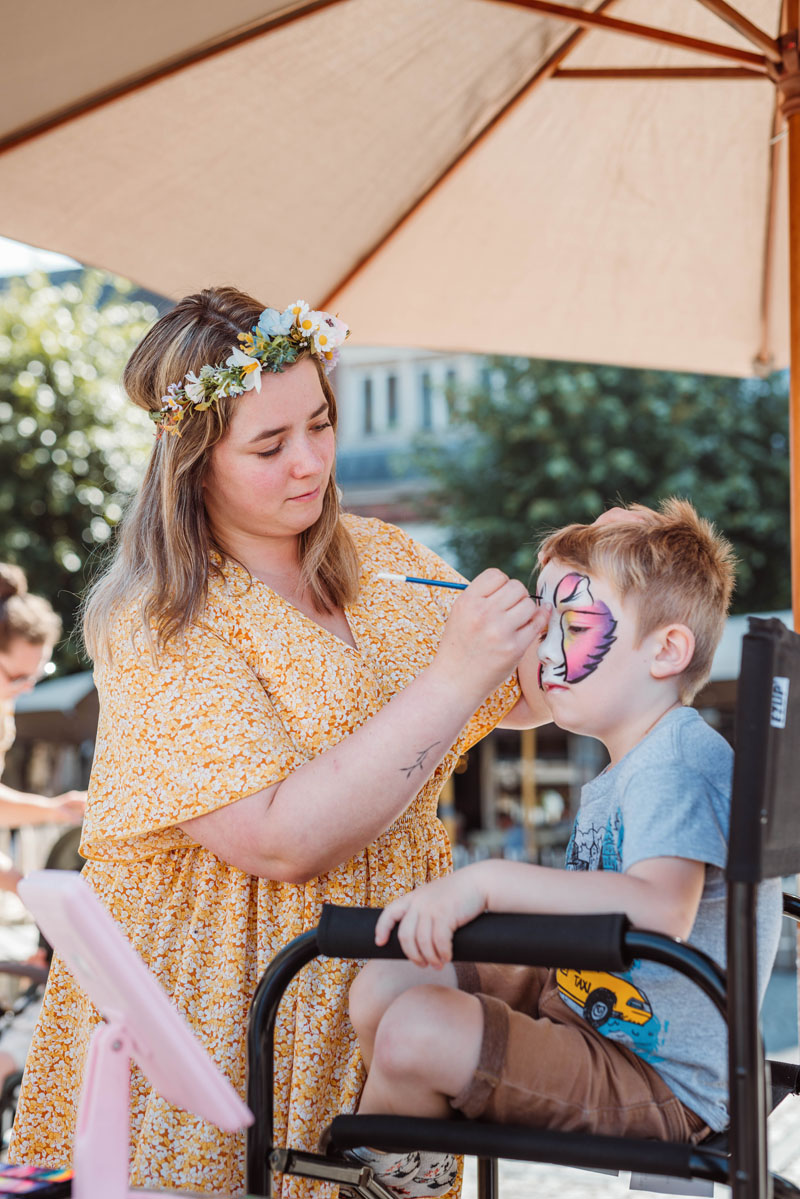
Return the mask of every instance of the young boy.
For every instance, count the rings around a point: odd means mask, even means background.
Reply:
[[[563,728],[600,739],[610,755],[609,767],[584,787],[564,870],[493,859],[476,863],[394,901],[379,918],[375,940],[382,945],[395,925],[409,962],[369,962],[351,990],[351,1015],[369,1071],[359,1111],[444,1117],[454,1108],[468,1117],[578,1131],[695,1142],[727,1123],[726,1029],[711,1001],[679,975],[660,965],[638,960],[623,975],[451,962],[452,932],[484,911],[559,913],[625,912],[634,925],[686,939],[725,965],[725,884],[732,750],[688,704],[707,678],[723,627],[733,585],[732,547],[687,502],[671,499],[657,513],[637,508],[636,520],[565,528],[543,542],[536,599],[551,608],[548,630],[538,648],[538,664],[526,660],[519,670],[523,690],[540,687],[554,721]],[[456,1176],[453,1158],[432,1154],[381,1154],[359,1150],[381,1180],[402,1195],[443,1194]],[[763,884],[759,902],[759,980],[763,995],[777,946],[781,910],[780,881]]]

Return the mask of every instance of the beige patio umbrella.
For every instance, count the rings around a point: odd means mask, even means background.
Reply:
[[[800,462],[800,315],[789,293],[800,298],[800,72],[797,59],[798,0],[573,0],[315,0],[169,0],[77,0],[71,5],[17,5],[5,15],[0,56],[0,234],[64,252],[174,296],[213,283],[232,281],[277,306],[299,296],[341,312],[359,342],[543,356],[741,375],[793,362],[792,439],[794,462]],[[795,619],[800,628],[800,490],[792,494]]]

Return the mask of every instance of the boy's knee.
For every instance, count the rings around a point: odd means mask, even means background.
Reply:
[[[358,1036],[373,1035],[387,1006],[396,992],[389,984],[387,967],[392,964],[377,960],[373,960],[366,963],[355,979],[350,989],[348,1004],[350,1020]]]
[[[349,998],[349,1014],[353,1026],[360,1038],[372,1038],[383,1015],[402,993],[436,979],[441,972],[441,983],[446,986],[455,986],[455,976],[451,966],[450,971],[435,972],[431,969],[420,968],[405,960],[370,960],[362,969],[351,986]]]
[[[378,1026],[375,1041],[373,1067],[378,1069],[387,1077],[426,1077],[445,1037],[454,993],[441,987],[422,985],[406,991],[396,997],[385,1012]]]

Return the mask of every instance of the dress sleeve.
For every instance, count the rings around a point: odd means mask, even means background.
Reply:
[[[304,763],[306,756],[298,751],[273,708],[265,688],[242,654],[208,628],[192,627],[185,638],[185,652],[171,646],[159,654],[157,664],[147,652],[137,651],[126,630],[116,640],[113,660],[96,672],[101,701],[101,720],[89,794],[84,841],[91,846],[94,834],[103,840],[124,840],[162,830],[233,802],[277,782]]]
[[[520,686],[515,672],[482,704],[462,731],[454,748],[460,753],[464,753],[496,727],[521,696]],[[417,569],[420,577],[435,578],[455,582],[468,582],[463,576],[431,550],[417,542],[412,542],[414,555],[419,564]],[[445,620],[458,593],[445,588],[430,588],[434,599]]]

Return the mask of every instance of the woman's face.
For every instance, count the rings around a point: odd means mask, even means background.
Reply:
[[[213,532],[224,547],[231,548],[253,538],[295,538],[318,520],[334,462],[335,442],[327,404],[314,363],[308,358],[280,373],[263,373],[261,391],[251,390],[235,400],[233,419],[221,440],[212,449],[204,484],[206,508]]]
[[[0,652],[0,699],[9,700],[23,692],[30,690],[43,675],[45,666],[49,659],[52,648],[50,645],[34,644],[20,637],[12,641],[6,649]]]

